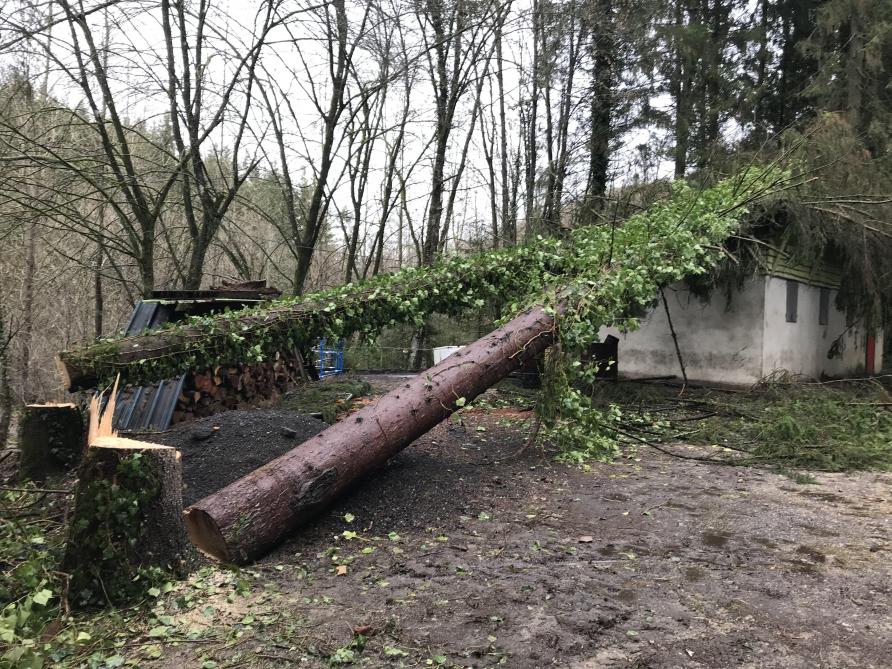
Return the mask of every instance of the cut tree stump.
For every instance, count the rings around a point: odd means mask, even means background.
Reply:
[[[20,420],[19,427],[20,470],[23,477],[37,481],[41,481],[51,474],[69,470],[79,462],[86,443],[83,418],[79,409],[73,404],[34,404],[26,406]]]
[[[245,563],[265,553],[285,536],[324,507],[356,480],[382,463],[438,424],[456,410],[549,346],[553,340],[554,319],[540,307],[519,316],[501,328],[452,354],[440,363],[275,460],[185,509],[186,526],[193,543],[204,552],[222,561]]]
[[[97,436],[87,450],[80,468],[74,507],[62,570],[70,575],[69,599],[73,605],[118,604],[143,595],[152,579],[182,576],[187,572],[195,555],[183,525],[182,480],[180,454],[173,448],[111,436]]]

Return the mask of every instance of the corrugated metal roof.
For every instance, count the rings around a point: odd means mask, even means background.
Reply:
[[[183,387],[186,375],[147,386],[123,388],[117,394],[113,424],[115,429],[122,432],[131,431],[163,431],[169,427],[176,404]]]
[[[125,335],[131,335],[138,334],[146,330],[154,329],[162,324],[170,321],[175,311],[175,305],[149,301],[141,301],[135,307],[125,331]]]
[[[277,290],[263,286],[246,290],[233,287],[218,290],[172,291],[153,291],[148,299],[139,302],[135,307],[125,331],[128,336],[154,329],[187,313],[204,313],[216,303],[220,309],[234,306],[245,307],[279,294]],[[115,429],[122,432],[131,431],[166,430],[169,426],[186,378],[185,374],[180,377],[145,386],[124,388],[118,393],[113,424]]]
[[[174,379],[166,380],[156,384],[138,387],[128,387],[120,390],[117,395],[113,423],[114,429],[121,432],[136,431],[165,430],[169,427],[176,404],[184,383],[186,374]],[[136,306],[124,333],[130,335],[154,329],[172,319],[176,311],[176,304],[148,300],[139,302]]]
[[[768,274],[782,278],[790,279],[811,285],[838,289],[842,279],[842,272],[826,263],[821,261],[814,263],[811,267],[795,262],[790,254],[780,249],[770,248],[766,254],[766,269]]]

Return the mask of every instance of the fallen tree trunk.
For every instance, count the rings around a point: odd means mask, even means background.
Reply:
[[[306,351],[315,346],[319,338],[329,336],[340,338],[358,332],[374,332],[398,322],[414,322],[417,316],[434,313],[455,314],[470,309],[478,309],[485,299],[495,296],[505,299],[524,295],[531,285],[536,285],[544,273],[559,273],[556,256],[537,247],[516,247],[480,255],[473,259],[456,257],[424,270],[409,268],[395,275],[386,275],[310,295],[298,300],[287,299],[229,313],[220,314],[145,334],[105,340],[58,354],[56,362],[65,387],[72,391],[94,387],[120,376],[124,383],[150,382],[177,376],[191,369],[211,369],[260,360],[274,360],[277,354],[286,354],[296,349]]]
[[[99,436],[92,440],[81,465],[62,570],[69,575],[69,599],[75,605],[91,605],[118,604],[144,595],[151,580],[164,575],[181,576],[187,571],[194,553],[183,524],[182,483],[180,453],[173,448],[111,436]]]
[[[186,527],[193,543],[204,552],[222,561],[245,563],[262,555],[298,526],[307,520],[366,472],[385,461],[435,426],[456,410],[548,347],[553,342],[554,318],[541,308],[536,308],[519,316],[504,326],[456,352],[435,366],[284,455],[184,510]]]

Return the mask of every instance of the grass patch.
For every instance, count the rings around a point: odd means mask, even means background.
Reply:
[[[749,460],[817,471],[892,470],[892,399],[882,387],[858,387],[810,386],[803,388],[787,386],[770,386],[756,395],[755,419],[739,418],[727,425],[729,439],[748,447]]]
[[[288,409],[315,416],[330,424],[334,423],[340,415],[350,411],[355,399],[368,394],[371,390],[370,384],[356,377],[341,375],[304,384],[286,394],[281,403],[282,407]]]
[[[602,384],[595,390],[600,402],[619,404],[628,423],[645,421],[660,426],[641,437],[651,440],[708,445],[724,448],[722,457],[739,464],[772,467],[805,483],[812,479],[796,470],[835,472],[866,470],[892,471],[892,396],[888,388],[876,381],[817,384],[772,383],[758,386],[747,392],[730,392],[706,389],[689,389],[680,397],[678,388],[664,385],[634,383]]]

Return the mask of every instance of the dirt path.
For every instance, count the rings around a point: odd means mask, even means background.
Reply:
[[[219,600],[191,624],[226,629],[237,641],[215,650],[185,646],[158,662],[168,666],[200,666],[208,658],[220,665],[325,667],[353,661],[356,666],[569,667],[892,667],[892,475],[818,475],[819,485],[801,485],[767,472],[687,462],[648,451],[587,471],[554,463],[534,452],[512,458],[525,437],[527,414],[504,411],[466,413],[463,425],[443,424],[388,464],[308,529],[243,574],[245,597],[234,597],[221,587]]]

